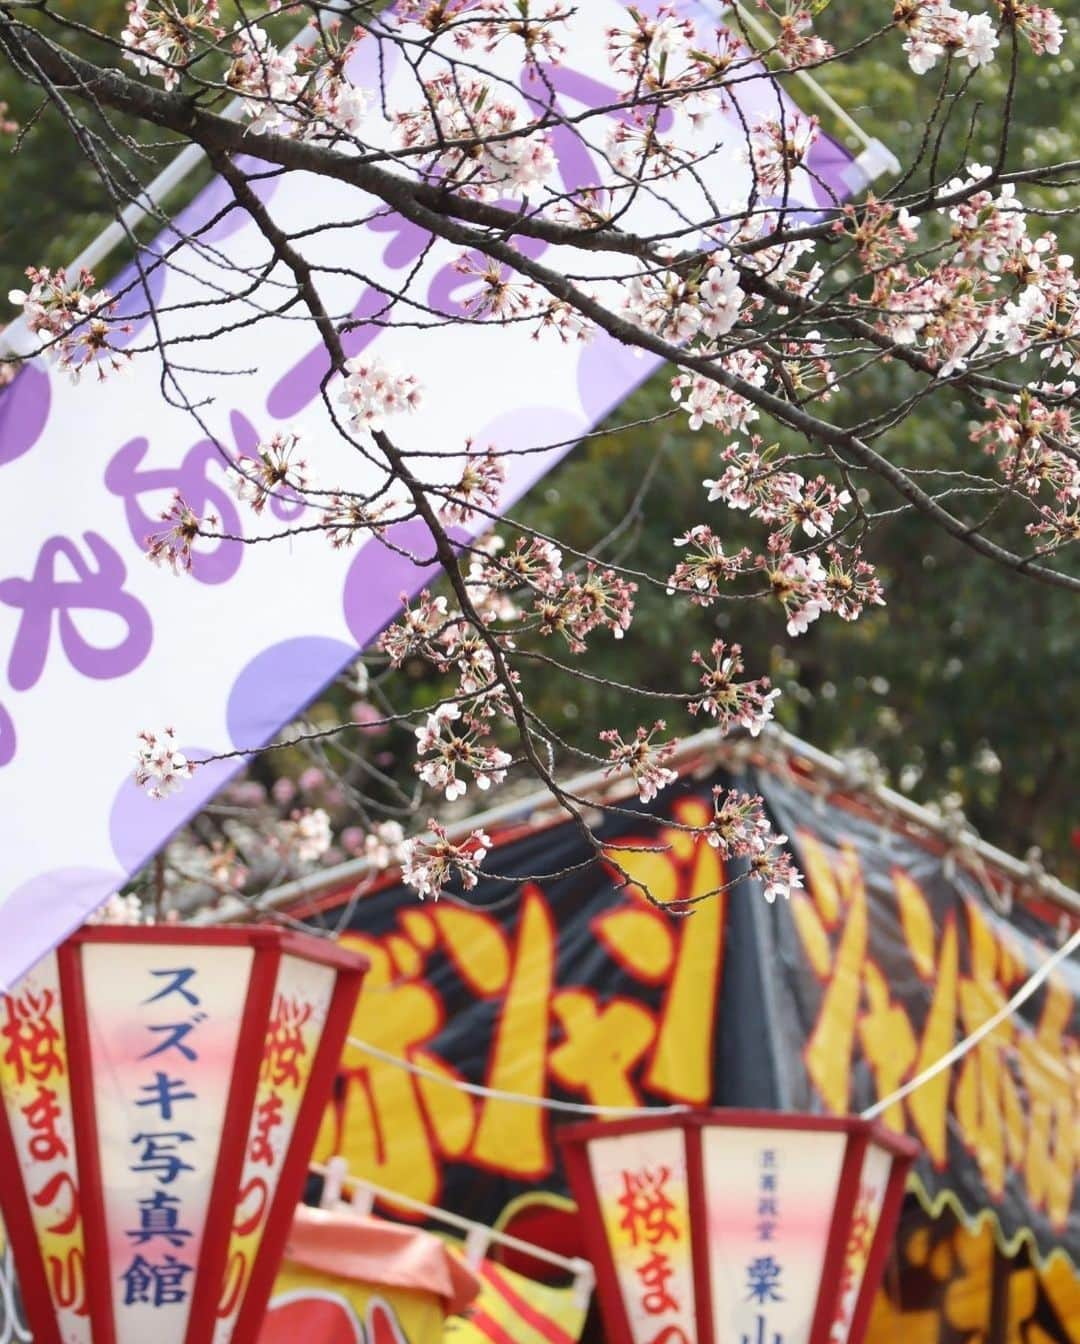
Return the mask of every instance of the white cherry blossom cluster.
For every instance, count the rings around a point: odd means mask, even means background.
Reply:
[[[540,591],[534,603],[533,612],[538,619],[538,630],[543,635],[561,635],[573,653],[585,653],[587,637],[596,629],[607,629],[615,639],[622,639],[632,624],[637,584],[622,578],[610,569],[603,569],[590,560],[581,573],[571,573],[551,582]]]
[[[558,62],[565,53],[564,24],[574,13],[572,5],[563,0],[472,0],[453,28],[453,38],[459,50],[466,52],[478,50],[491,55],[504,41],[521,42],[520,52],[525,63],[531,67],[541,61]],[[417,8],[426,9],[429,19],[440,10],[450,10],[454,6],[421,0]]]
[[[329,816],[323,808],[295,809],[288,817],[280,821],[272,838],[273,847],[285,857],[292,859],[301,864],[311,864],[319,861],[330,847],[332,840],[332,834]]]
[[[389,497],[371,501],[350,494],[334,493],[328,500],[323,510],[322,527],[332,548],[343,549],[353,545],[362,537],[382,534],[395,519],[395,501]]]
[[[994,58],[998,43],[993,21],[988,14],[972,14],[955,8],[946,0],[917,0],[912,5],[901,1],[902,16],[898,24],[907,34],[903,47],[912,70],[920,75],[929,71],[949,52],[973,68],[990,63]]]
[[[307,483],[307,462],[296,456],[300,436],[292,432],[278,431],[268,441],[257,445],[255,458],[240,454],[236,460],[237,475],[232,482],[239,499],[249,504],[257,515],[261,513],[271,498],[293,499],[305,490]]]
[[[673,400],[683,405],[688,414],[689,427],[694,431],[708,424],[730,433],[741,431],[759,418],[759,410],[749,399],[705,373],[696,371],[679,373],[672,378],[671,395]],[[753,350],[745,349],[720,358],[715,362],[736,378],[755,387],[764,387],[768,377],[768,370],[763,360]]]
[[[193,558],[192,549],[204,527],[217,527],[219,520],[212,512],[202,519],[187,505],[180,494],[175,492],[169,507],[160,514],[160,520],[169,525],[159,532],[148,535],[144,540],[144,549],[148,559],[155,565],[166,566],[175,574],[191,572]]]
[[[415,766],[418,775],[430,787],[442,792],[449,802],[465,794],[468,782],[459,776],[459,770],[469,771],[482,792],[503,781],[512,759],[509,754],[495,747],[482,744],[481,739],[491,731],[484,722],[463,713],[455,702],[443,702],[427,719],[426,724],[415,732],[419,759]]]
[[[686,548],[686,558],[679,562],[669,578],[666,591],[668,595],[680,592],[687,594],[695,605],[708,606],[716,599],[722,588],[745,572],[751,553],[745,547],[730,555],[726,553],[723,542],[708,525],[698,524],[674,539],[674,545]]]
[[[460,843],[451,842],[444,827],[433,819],[427,824],[434,840],[418,837],[405,841],[403,847],[402,878],[423,899],[430,898],[437,900],[449,883],[456,878],[464,890],[471,890],[477,885],[480,867],[491,847],[491,839],[482,829],[476,828]]]
[[[486,79],[460,73],[440,75],[425,83],[425,101],[416,109],[394,114],[399,145],[405,150],[419,151],[428,176],[453,185],[464,194],[484,201],[505,194],[523,194],[545,183],[556,168],[548,133],[531,129],[528,115],[502,95]]]
[[[162,799],[176,791],[182,783],[191,777],[196,766],[179,750],[172,727],[155,732],[143,730],[138,735],[137,761],[135,773],[135,782],[145,789],[151,798]]]
[[[520,41],[522,57],[527,64],[534,65],[540,60],[558,61],[565,51],[560,28],[574,12],[572,6],[564,0],[400,0],[394,10],[398,22],[417,24],[433,36],[451,33],[455,46],[462,52],[482,51],[488,55],[506,40]]]
[[[696,36],[696,27],[691,19],[679,16],[673,4],[661,4],[652,18],[631,4],[626,7],[627,21],[624,27],[615,25],[606,30],[607,55],[613,72],[631,81],[645,80],[652,87],[664,84],[669,76],[668,66],[686,67]]]
[[[441,595],[433,597],[426,588],[417,596],[415,608],[411,604],[407,593],[401,593],[401,600],[405,610],[402,617],[387,628],[379,640],[379,647],[388,657],[392,666],[400,667],[408,657],[419,656],[435,661],[436,642],[451,620],[447,598]]]
[[[885,605],[883,591],[871,565],[861,559],[858,549],[853,549],[847,557],[834,545],[826,547],[827,567],[817,553],[799,554],[791,551],[788,539],[770,538],[768,555],[758,557],[757,563],[764,570],[773,594],[780,603],[787,618],[787,632],[793,636],[804,634],[823,612],[832,611],[846,621],[856,620],[867,605]]]
[[[799,529],[810,538],[830,536],[839,511],[851,503],[851,494],[845,489],[839,490],[821,475],[808,480],[797,472],[769,468],[754,448],[741,453],[735,445],[729,445],[723,454],[728,464],[719,480],[705,480],[709,501],[722,500],[732,508],[750,511],[751,516],[773,526],[777,535],[789,535]]]
[[[741,646],[736,643],[729,647],[720,639],[713,643],[708,658],[695,650],[691,656],[692,663],[701,668],[701,694],[687,705],[691,714],[702,712],[714,718],[720,731],[726,734],[739,727],[756,737],[773,716],[773,703],[780,695],[779,689],[771,689],[768,677],[745,681],[736,680],[744,670]]]
[[[828,59],[834,52],[833,46],[813,31],[813,16],[810,9],[802,5],[795,5],[785,13],[775,14],[779,28],[776,40],[777,52],[789,68],[797,68],[820,63]]]
[[[218,23],[220,16],[217,0],[129,0],[127,24],[119,37],[125,48],[123,55],[139,73],[160,78],[166,90],[172,90],[178,85],[184,67],[199,50],[198,38],[216,40],[224,34]]]
[[[505,541],[494,532],[475,544],[467,578],[467,588],[470,599],[486,623],[516,621],[523,615],[523,609],[511,595],[521,591],[524,599],[529,590],[540,592],[552,590],[562,580],[562,552],[543,538],[519,538],[511,550],[504,555]]]
[[[126,926],[137,926],[149,922],[137,893],[132,892],[125,894],[115,893],[101,906],[89,916],[86,922],[91,925]]]
[[[506,478],[506,470],[502,459],[492,451],[476,452],[471,442],[466,445],[466,460],[459,480],[445,491],[445,500],[440,509],[440,517],[447,523],[468,524],[476,515],[477,510],[488,512],[497,509],[501,488]]]
[[[624,311],[637,325],[675,343],[684,344],[699,336],[713,340],[727,334],[737,322],[744,298],[737,270],[726,255],[717,253],[713,255],[702,277],[684,276],[674,269],[642,272],[632,276],[625,286]]]
[[[359,133],[367,117],[370,102],[366,93],[351,83],[346,70],[357,43],[339,41],[340,25],[326,25],[313,47],[279,48],[261,26],[236,22],[232,45],[232,61],[225,80],[242,99],[242,105],[254,131],[270,131],[287,138],[309,140]]]
[[[746,154],[754,175],[754,183],[757,193],[768,196],[786,191],[796,170],[802,166],[818,136],[819,130],[818,119],[791,110],[784,118],[770,117],[759,119],[750,129]]]
[[[643,93],[663,95],[663,107],[698,128],[706,117],[724,111],[729,105],[724,84],[754,57],[734,29],[714,24],[702,30],[674,4],[661,4],[653,14],[628,3],[624,23],[609,27],[606,37],[608,58],[613,71],[622,81],[627,94],[636,98]],[[656,108],[648,103],[638,111],[638,121],[644,126],[656,121]]]
[[[719,851],[726,859],[747,861],[748,875],[762,882],[764,898],[772,904],[779,895],[789,899],[791,891],[802,887],[802,876],[795,867],[791,854],[784,847],[787,837],[774,831],[765,811],[762,797],[716,787],[714,791],[714,817],[703,833],[708,844]]]
[[[403,828],[399,822],[391,820],[376,823],[365,835],[363,841],[363,852],[368,861],[377,869],[382,870],[401,864],[405,854],[404,845],[405,837]]]
[[[957,8],[946,0],[897,0],[893,18],[906,37],[903,46],[911,68],[917,74],[926,74],[948,55],[963,61],[971,68],[983,66],[994,60],[1000,44],[994,17],[987,13],[973,13]],[[1059,17],[1052,9],[1022,0],[994,0],[999,18],[1015,27],[1027,40],[1035,54],[1059,54],[1065,29]]]
[[[42,347],[76,383],[87,366],[93,366],[100,379],[123,366],[130,359],[127,353],[112,346],[109,339],[111,331],[130,331],[130,324],[116,324],[112,319],[117,304],[108,290],[96,290],[94,276],[84,267],[75,282],[69,282],[65,270],[30,266],[25,272],[31,283],[29,290],[13,289],[8,294],[9,301],[20,308],[29,331],[41,339]]]
[[[666,731],[666,722],[658,719],[650,729],[639,726],[629,741],[624,740],[618,730],[610,729],[601,732],[598,737],[609,747],[608,756],[610,764],[604,772],[607,777],[618,777],[628,772],[634,781],[640,800],[647,803],[653,800],[661,790],[677,780],[678,774],[667,764],[673,758],[676,742],[653,743],[655,734]]]
[[[365,354],[349,359],[345,365],[347,372],[342,390],[336,400],[346,408],[346,413],[352,422],[373,431],[381,430],[387,418],[398,414],[414,412],[422,404],[423,392],[416,374],[399,371],[379,358]]]
[[[826,571],[819,556],[813,552],[803,555],[793,553],[785,546],[762,562],[773,593],[782,606],[787,617],[787,633],[792,636],[804,634],[810,626],[829,606],[826,588]]]

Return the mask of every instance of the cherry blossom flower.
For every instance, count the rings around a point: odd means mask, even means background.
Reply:
[[[716,786],[713,790],[714,815],[703,831],[705,841],[725,858],[744,858],[753,853],[763,851],[778,840],[765,812],[764,802],[762,797]]]
[[[463,194],[483,200],[493,199],[501,193],[523,194],[548,180],[556,164],[547,132],[530,130],[528,118],[484,79],[456,71],[425,82],[425,101],[414,110],[394,114],[399,142],[404,149],[428,149],[427,175],[454,184]]]
[[[458,705],[444,701],[428,718],[424,726],[415,732],[418,756],[425,758],[417,762],[415,768],[420,777],[429,787],[443,791],[448,802],[465,795],[467,784],[457,773],[460,768],[473,774],[477,787],[484,791],[503,781],[512,759],[509,754],[497,748],[481,745],[478,739],[489,731],[478,719],[463,715]],[[459,722],[465,732],[458,729]]]
[[[403,828],[399,822],[388,820],[377,824],[363,837],[363,849],[365,856],[374,867],[380,870],[402,863],[405,853]]]
[[[860,259],[870,268],[903,255],[907,244],[917,241],[921,221],[904,207],[898,207],[880,200],[869,191],[865,200],[856,205],[848,204],[843,207],[842,216],[833,223],[834,232],[847,235],[855,245]]]
[[[485,623],[510,622],[519,619],[520,609],[504,589],[512,582],[509,575],[498,567],[497,558],[505,548],[505,539],[492,532],[474,543],[470,560],[466,586],[470,602]]]
[[[471,441],[466,444],[466,461],[458,482],[447,490],[447,498],[440,510],[440,518],[449,523],[467,524],[475,517],[477,509],[494,511],[497,506],[501,487],[507,478],[503,461],[490,450],[480,453],[474,452]]]
[[[274,497],[293,499],[307,487],[306,461],[293,458],[300,438],[297,434],[278,431],[267,443],[260,443],[256,448],[256,457],[238,456],[236,465],[240,475],[233,483],[238,498],[249,503],[256,514],[261,513],[269,500]]]
[[[604,156],[611,169],[629,185],[662,178],[670,184],[677,181],[686,165],[685,157],[674,137],[658,134],[651,119],[633,118],[617,122],[608,129],[604,145]]]
[[[781,603],[787,617],[787,633],[793,636],[805,633],[808,628],[830,604],[825,585],[826,572],[818,556],[814,553],[804,556],[793,554],[785,542],[774,549],[769,559],[758,558],[765,568],[773,593]]]
[[[536,292],[533,284],[515,278],[509,268],[489,258],[485,258],[474,253],[467,253],[454,262],[454,271],[480,281],[477,289],[466,294],[461,302],[466,314],[476,319],[516,319],[530,312],[536,303]]]
[[[390,659],[392,666],[398,667],[409,657],[414,655],[431,656],[432,642],[449,620],[447,599],[441,595],[433,598],[425,588],[418,596],[416,608],[411,607],[407,593],[400,594],[405,613],[401,620],[388,627],[379,640],[379,647]]]
[[[129,0],[127,24],[119,37],[125,48],[123,55],[141,74],[160,78],[165,89],[170,90],[178,85],[183,68],[197,52],[197,38],[216,40],[224,34],[216,22],[220,18],[217,0]]]
[[[597,628],[607,628],[616,639],[621,639],[632,623],[636,584],[622,579],[609,569],[602,570],[590,560],[585,567],[584,576],[573,574],[546,585],[534,604],[535,613],[539,619],[539,630],[544,636],[559,632],[566,640],[572,652],[585,652],[587,636]]]
[[[359,40],[342,41],[340,21],[319,26],[317,40],[307,47],[278,48],[262,26],[237,22],[234,27],[231,64],[225,76],[226,83],[241,96],[243,112],[251,119],[252,129],[301,140],[335,138],[342,134],[355,135],[364,124],[369,108],[368,94],[351,83],[346,72]]]
[[[725,734],[740,726],[755,737],[773,716],[773,701],[781,695],[779,689],[771,689],[768,678],[740,682],[735,679],[745,670],[740,645],[732,644],[729,649],[722,640],[716,640],[711,647],[711,661],[695,649],[690,660],[702,669],[700,682],[704,692],[688,704],[690,714],[704,712],[716,719],[719,730]]]
[[[776,835],[771,842],[748,856],[748,876],[761,882],[764,899],[771,904],[780,896],[789,900],[791,891],[802,888],[803,880],[790,852],[785,848],[787,837],[783,835]]]
[[[632,276],[626,284],[623,303],[625,313],[640,326],[678,344],[685,343],[695,336],[701,326],[702,318],[701,308],[696,288],[690,280],[671,270],[658,272],[646,272]]]
[[[568,303],[556,300],[546,303],[539,312],[532,335],[534,339],[539,339],[551,331],[565,344],[573,341],[590,342],[595,334],[595,326]]]
[[[295,810],[288,818],[281,821],[273,838],[273,846],[285,857],[290,857],[303,864],[314,863],[324,856],[331,844],[332,836],[328,814],[321,808]]]
[[[479,868],[491,847],[491,839],[481,828],[474,829],[464,841],[456,844],[451,842],[444,827],[432,818],[427,825],[435,838],[429,841],[422,837],[408,839],[403,846],[402,875],[404,882],[415,889],[422,900],[428,897],[437,900],[447,885],[456,875],[464,890],[471,890],[477,885]]]
[[[812,31],[812,14],[807,8],[799,6],[792,12],[779,15],[779,31],[776,41],[777,51],[787,66],[797,68],[822,62],[833,54],[833,46]]]
[[[634,780],[640,800],[647,803],[655,798],[661,790],[677,780],[678,774],[665,764],[672,759],[677,745],[675,741],[655,745],[652,740],[656,733],[666,731],[666,723],[658,719],[650,730],[639,726],[630,741],[624,741],[618,731],[613,729],[604,730],[599,735],[601,741],[608,744],[610,765],[605,771],[606,777],[619,776],[628,771]]]
[[[151,798],[162,799],[176,791],[181,783],[192,776],[196,763],[191,762],[178,748],[173,728],[166,728],[155,733],[147,730],[139,731],[135,782],[145,789]]]
[[[704,832],[706,841],[726,858],[746,860],[748,876],[762,883],[764,899],[771,904],[779,895],[789,899],[791,890],[803,887],[802,876],[795,866],[792,856],[786,848],[787,837],[774,831],[765,811],[763,799],[759,796],[716,787],[714,791],[714,816]]]
[[[381,535],[391,520],[388,516],[394,506],[387,499],[373,504],[351,495],[335,494],[329,498],[324,509],[322,522],[331,546],[335,549],[342,549],[354,545],[363,534]]]
[[[859,548],[854,548],[847,560],[836,546],[830,545],[826,552],[829,563],[824,582],[825,598],[829,609],[846,621],[853,621],[859,617],[866,605],[886,605],[882,587],[871,565],[860,558]]]
[[[458,622],[444,628],[439,641],[441,648],[435,655],[436,665],[445,671],[454,666],[459,674],[459,691],[465,695],[480,695],[492,690],[496,681],[496,669],[493,652],[481,633],[469,624]],[[498,640],[504,649],[512,648],[514,643],[504,636]]]
[[[523,610],[509,597],[509,592],[530,589],[541,593],[555,591],[562,580],[562,553],[553,544],[542,538],[518,538],[511,550],[504,555],[505,541],[493,533],[475,544],[470,563],[467,584],[470,598],[486,623],[509,622],[520,618]]]
[[[414,374],[400,372],[377,357],[370,357],[365,354],[346,361],[347,373],[343,389],[336,400],[345,406],[352,421],[374,431],[381,430],[388,416],[417,410],[422,400],[422,391],[418,380]]]
[[[115,893],[101,906],[87,917],[86,924],[95,925],[124,926],[137,926],[147,922],[140,899],[135,892],[125,894]]]
[[[541,61],[558,62],[566,50],[560,36],[560,27],[573,13],[573,8],[562,0],[552,0],[544,5],[530,0],[474,0],[465,21],[454,27],[454,39],[461,50],[468,51],[480,46],[488,55],[506,40],[523,43],[522,56],[527,67],[532,67]]]
[[[632,5],[626,7],[627,23],[625,27],[611,26],[606,33],[607,52],[613,72],[623,77],[636,86],[641,80],[650,88],[663,87],[676,68],[684,68],[689,59],[696,35],[695,25],[692,20],[678,16],[674,4],[661,4],[652,18]]]
[[[820,475],[809,482],[796,473],[786,473],[772,480],[783,480],[783,485],[755,508],[753,515],[777,526],[781,536],[800,529],[809,537],[825,537],[831,534],[836,516],[852,499],[847,489],[838,490]]]
[[[1061,53],[1065,29],[1058,14],[1048,7],[1028,3],[1024,0],[1011,5],[1017,29],[1027,38],[1035,55],[1049,54],[1056,55]]]
[[[697,525],[681,536],[674,539],[675,545],[687,547],[687,558],[678,564],[669,579],[667,590],[669,595],[677,591],[688,592],[696,605],[709,606],[719,594],[722,586],[743,572],[750,553],[745,547],[730,556],[725,554],[723,544],[707,525]]]
[[[818,135],[818,120],[793,111],[782,120],[773,117],[760,119],[750,130],[747,156],[753,169],[756,189],[759,193],[768,195],[784,190],[790,182],[793,174],[804,162]]]
[[[1040,507],[1038,521],[1027,526],[1026,530],[1029,535],[1043,538],[1050,549],[1072,543],[1080,542],[1080,502],[1070,502],[1062,507],[1046,506]]]
[[[728,432],[738,432],[759,418],[759,412],[752,402],[705,374],[683,372],[672,378],[672,399],[683,404],[689,415],[689,428],[697,430],[707,423]],[[734,376],[759,388],[765,384],[767,373],[764,363],[753,350],[738,351],[717,361],[724,368]]]
[[[161,521],[172,525],[164,530],[147,536],[144,542],[147,558],[156,565],[168,565],[175,574],[190,572],[192,565],[192,548],[197,541],[203,528],[215,528],[219,521],[215,514],[208,514],[204,519],[200,519],[177,492],[169,508],[160,515]]]
[[[699,287],[701,310],[701,330],[704,336],[714,340],[730,331],[737,321],[744,296],[741,287],[738,271],[725,256],[719,255],[714,258]]]
[[[111,319],[117,305],[107,290],[94,291],[94,276],[84,267],[75,283],[69,283],[64,269],[28,267],[26,273],[31,285],[29,291],[14,289],[8,293],[9,301],[22,308],[29,332],[42,337],[42,346],[70,376],[77,383],[83,370],[92,364],[101,380],[109,370],[118,370],[129,360],[129,354],[110,345],[109,337],[111,330],[130,331],[130,324],[115,325]]]

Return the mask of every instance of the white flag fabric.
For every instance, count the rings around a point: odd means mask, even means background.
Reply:
[[[261,746],[275,735],[395,616],[403,590],[414,592],[433,577],[375,538],[353,551],[332,549],[318,531],[255,547],[234,540],[199,543],[190,576],[149,564],[144,544],[176,490],[198,514],[217,513],[223,533],[248,538],[314,521],[301,501],[276,500],[259,518],[230,491],[220,449],[249,453],[279,429],[299,432],[314,487],[364,490],[372,471],[332,428],[318,389],[329,363],[312,326],[297,309],[252,324],[257,311],[281,307],[291,281],[282,266],[252,287],[271,253],[261,236],[217,179],[154,245],[165,265],[147,258],[160,328],[183,390],[203,421],[166,403],[161,356],[152,349],[103,382],[87,374],[77,386],[44,362],[26,367],[0,398],[0,811],[0,988],[9,984],[123,884],[244,763],[238,759],[201,768],[179,793],[161,802],[146,798],[132,780],[137,731],[173,725],[188,756]],[[391,426],[403,448],[432,454],[420,466],[433,480],[457,478],[466,439],[507,451],[553,444],[548,451],[510,458],[502,508],[513,502],[656,367],[656,361],[599,335],[589,343],[532,338],[529,327],[447,324],[478,283],[453,267],[462,250],[429,236],[346,185],[292,172],[262,177],[257,189],[279,226],[290,232],[335,222],[300,244],[312,263],[348,266],[365,278],[318,277],[332,313],[361,321],[344,341],[350,354],[366,349],[420,378],[423,408]],[[617,0],[590,0],[576,9],[566,59],[547,71],[568,114],[618,101],[605,53],[604,31],[626,14]],[[822,135],[786,202],[812,211],[859,184],[859,174],[846,151]],[[740,124],[717,117],[682,139],[726,148],[709,162],[710,187],[723,200],[745,199],[749,183]],[[381,74],[389,107],[417,104],[416,82],[387,43],[361,42],[353,78],[376,89]],[[561,130],[553,136],[559,172],[567,190],[604,180],[599,164],[581,143]],[[779,93],[765,77],[740,86],[741,113],[775,115]],[[646,200],[633,227],[678,228],[675,188],[670,201]],[[396,547],[427,557],[432,547],[423,524],[409,523],[391,533]],[[521,78],[507,41],[483,63],[509,79]],[[152,344],[146,321],[126,338],[135,348]],[[531,252],[559,264],[558,250],[530,243]],[[133,284],[130,270],[109,283],[114,294]],[[136,287],[126,302],[132,314],[147,307]],[[183,339],[223,329],[210,343]],[[390,303],[408,277],[408,300]]]

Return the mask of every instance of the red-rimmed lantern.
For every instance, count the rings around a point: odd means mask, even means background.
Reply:
[[[609,1344],[857,1344],[862,1339],[900,1210],[907,1172],[918,1151],[915,1143],[868,1121],[759,1111],[714,1110],[571,1126],[559,1135],[571,1189],[581,1212],[587,1249],[597,1271],[597,1288]]]
[[[367,963],[327,941],[274,928],[195,929],[167,926],[84,928],[47,956],[0,999],[0,1203],[35,1344],[249,1344],[256,1340]]]

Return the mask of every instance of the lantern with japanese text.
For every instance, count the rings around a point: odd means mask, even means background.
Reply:
[[[610,1344],[860,1344],[889,1248],[916,1144],[875,1124],[855,1118],[813,1117],[774,1112],[716,1110],[571,1126],[559,1135],[571,1189],[580,1208],[588,1252],[597,1271],[598,1293]]]
[[[326,941],[274,928],[97,927],[79,930],[0,997],[0,1201],[35,1344],[249,1344],[256,1339],[336,1071],[366,962]]]

